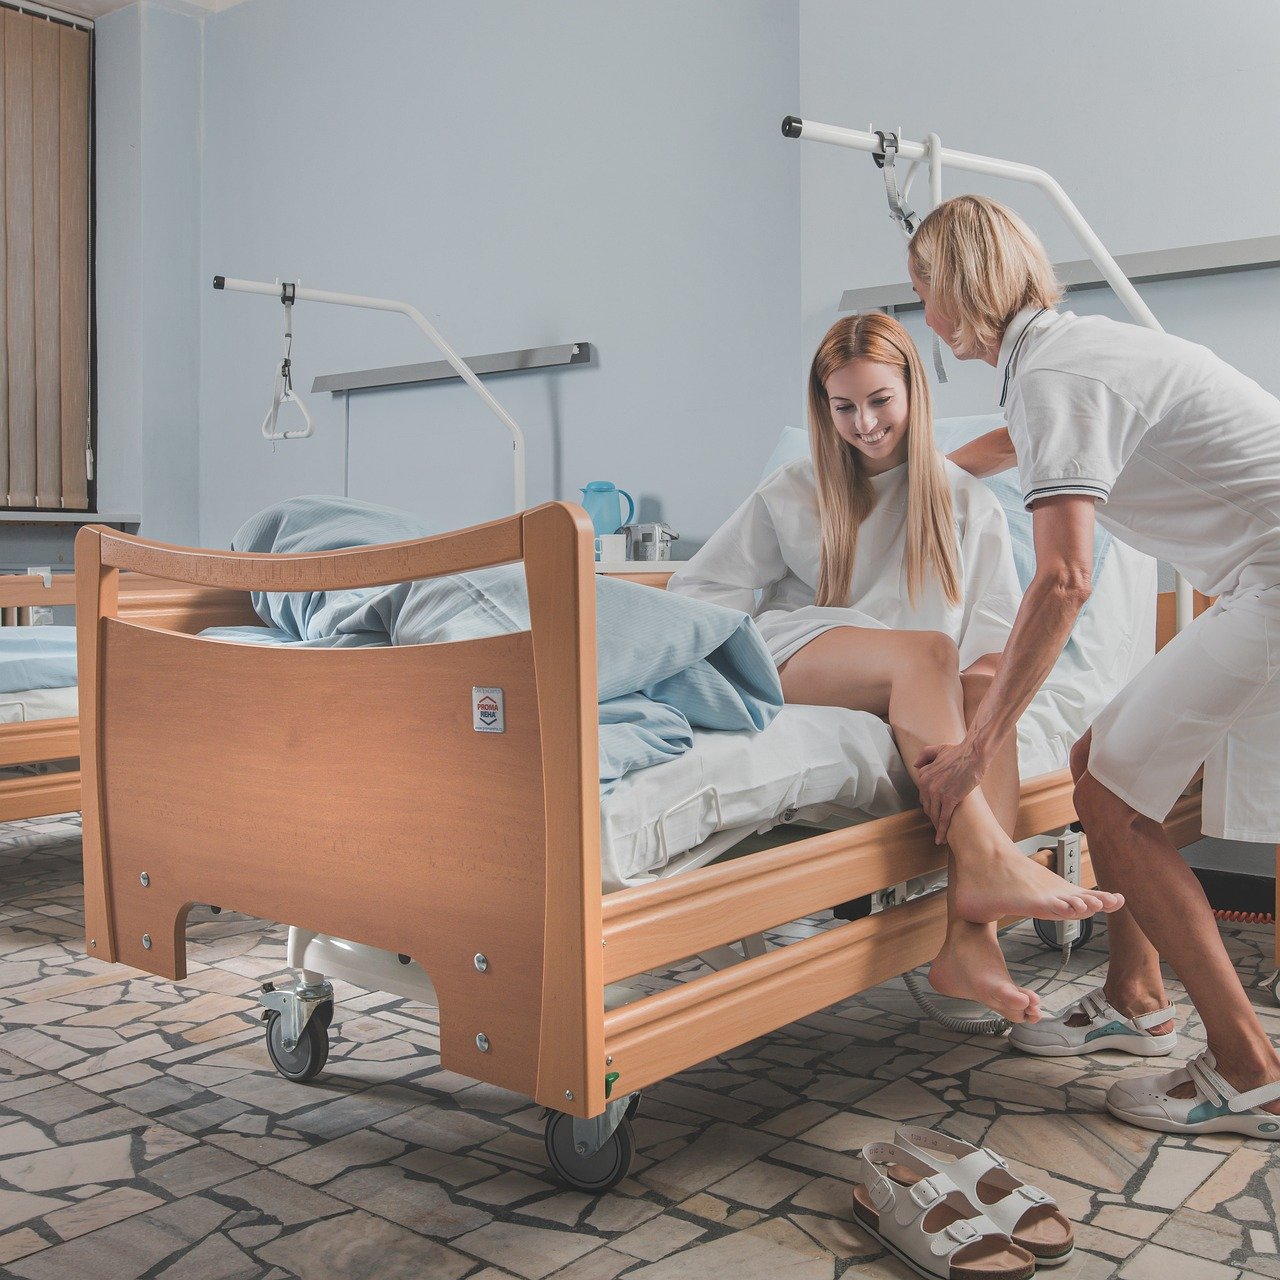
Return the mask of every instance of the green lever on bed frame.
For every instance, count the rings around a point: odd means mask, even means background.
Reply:
[[[614,1085],[620,1077],[620,1073],[616,1072],[608,1072],[605,1077],[605,1097],[607,1101],[611,1096],[612,1090]]]

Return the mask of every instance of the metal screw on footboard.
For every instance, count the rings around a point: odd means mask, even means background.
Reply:
[[[142,944],[145,949],[152,949],[152,940],[150,934],[144,934],[142,937]]]
[[[477,971],[482,973],[487,971],[489,963],[487,957],[482,953],[477,953],[474,957],[474,965]]]
[[[476,1035],[476,1045],[480,1052],[485,1053],[489,1052],[490,1048],[490,1043],[488,1038],[485,1034],[481,1033]]]
[[[150,879],[149,874],[144,871],[140,875],[140,882],[143,887],[148,887],[150,883]]]
[[[574,1093],[570,1090],[565,1090],[565,1096],[566,1100],[570,1101],[574,1101]]]

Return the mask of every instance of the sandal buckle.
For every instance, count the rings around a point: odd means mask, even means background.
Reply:
[[[910,1190],[911,1197],[920,1208],[927,1210],[944,1198],[944,1193],[939,1189],[931,1178],[921,1180],[912,1186]]]
[[[1024,1184],[1016,1189],[1017,1193],[1034,1205],[1040,1205],[1052,1203],[1052,1197],[1037,1187],[1031,1184]]]
[[[868,1192],[873,1204],[878,1212],[883,1212],[887,1205],[891,1204],[895,1198],[893,1189],[888,1180],[882,1177],[868,1185]]]
[[[981,1152],[986,1156],[996,1165],[1002,1169],[1007,1170],[1008,1166],[1007,1162],[1000,1154],[989,1148],[983,1147]]]
[[[944,1234],[957,1244],[962,1246],[980,1238],[980,1234],[966,1220],[958,1220],[944,1228]]]

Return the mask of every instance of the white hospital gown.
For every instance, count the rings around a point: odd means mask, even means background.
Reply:
[[[692,558],[677,569],[667,589],[752,613],[778,667],[822,632],[841,626],[940,631],[957,642],[962,670],[986,654],[1003,651],[1021,598],[1004,515],[988,488],[949,461],[943,463],[952,492],[962,579],[962,603],[950,605],[935,577],[928,575],[914,607],[908,594],[906,562],[907,464],[872,478],[876,505],[859,529],[854,573],[847,607],[820,607],[815,603],[820,561],[820,530],[816,484],[811,460],[803,457],[774,471]]]

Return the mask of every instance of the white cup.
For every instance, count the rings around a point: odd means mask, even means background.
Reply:
[[[627,539],[625,534],[598,535],[595,539],[595,558],[603,564],[625,564]]]

